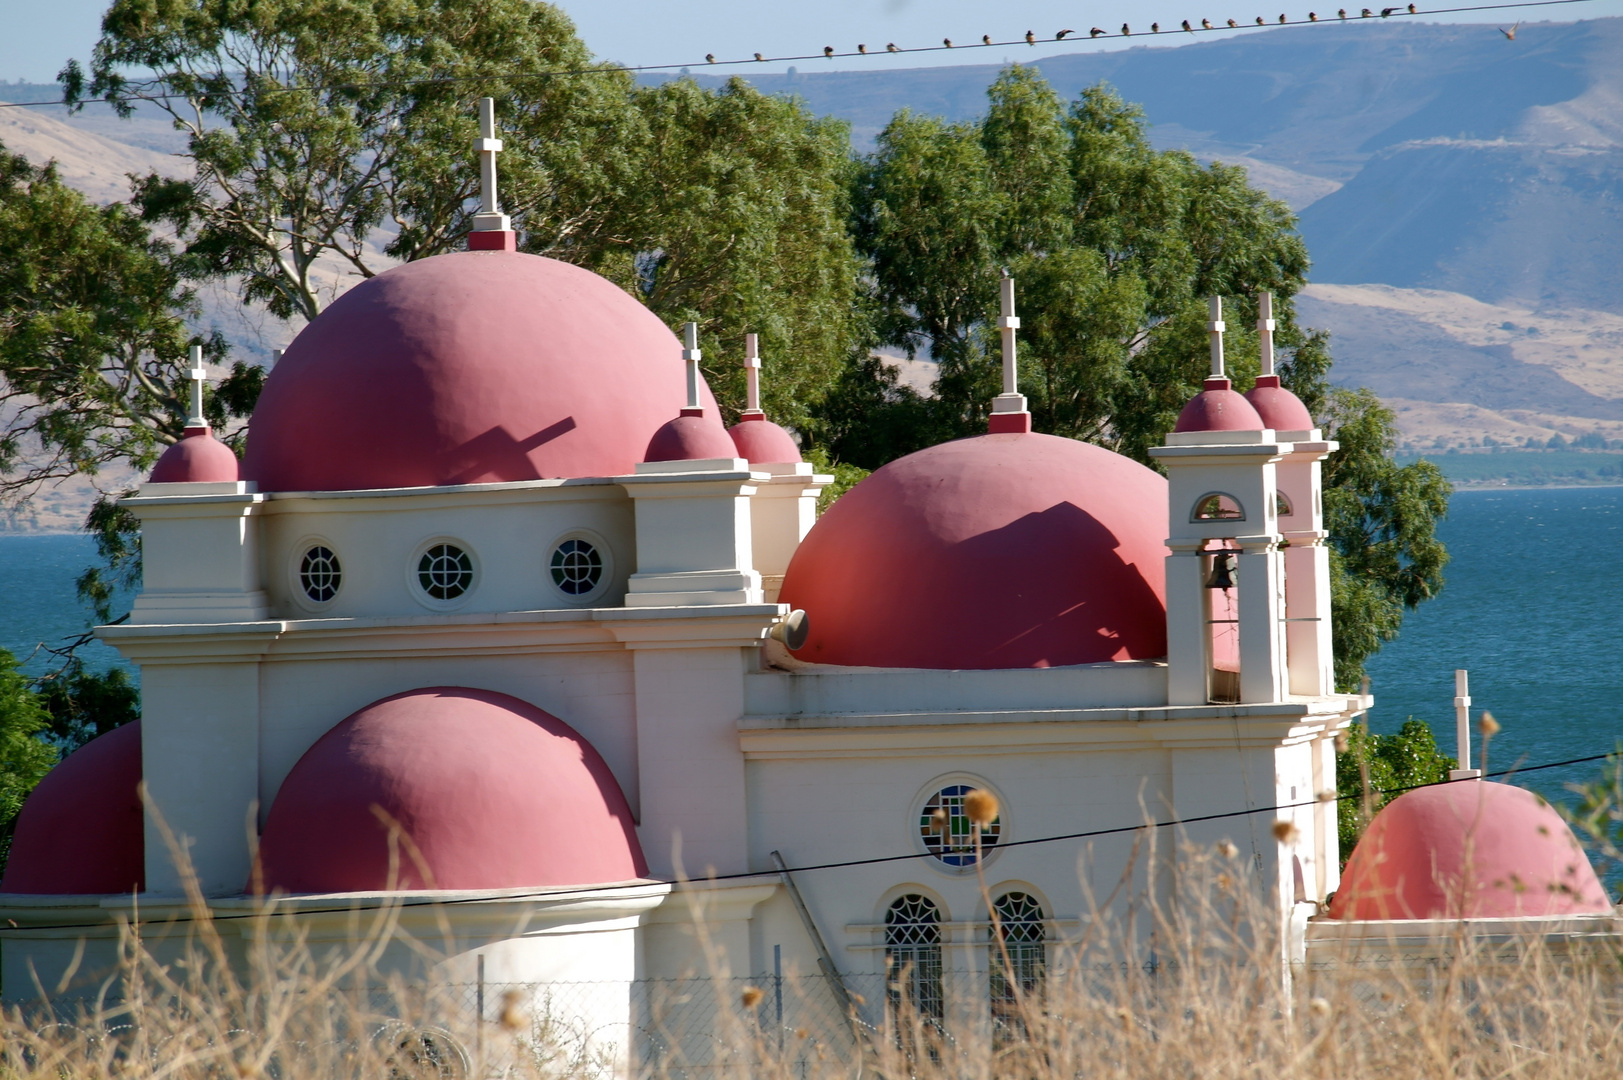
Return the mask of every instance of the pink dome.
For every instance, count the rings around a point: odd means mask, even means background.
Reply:
[[[1232,389],[1230,381],[1225,378],[1208,378],[1204,384],[1204,389],[1186,404],[1179,416],[1174,428],[1175,432],[1212,431],[1241,431],[1262,430],[1265,426],[1256,410],[1245,397]]]
[[[369,489],[627,474],[641,460],[650,433],[679,412],[687,397],[680,342],[652,312],[614,284],[591,272],[552,259],[501,251],[469,251],[442,255],[399,266],[351,288],[299,334],[269,376],[251,421],[243,474],[266,491]],[[707,387],[701,400],[716,410]]]
[[[402,847],[397,888],[485,889],[593,885],[643,877],[647,871],[626,800],[607,765],[589,743],[561,720],[516,698],[490,691],[438,686],[395,695],[358,710],[317,741],[294,766],[274,799],[260,842],[265,887],[293,893],[379,891],[389,887],[389,838],[373,807],[380,807],[410,837],[427,869],[426,877]]]
[[[51,770],[25,801],[17,821],[0,893],[95,895],[144,891],[144,819],[138,789],[142,776],[140,721],[134,721],[93,739]]]
[[[795,655],[805,661],[844,665],[952,669],[1026,668],[1163,657],[1166,652],[1164,577],[1167,490],[1164,478],[1125,457],[1086,443],[1040,434],[1002,434],[973,437],[925,449],[885,465],[839,499],[813,527],[788,566],[779,601],[808,612],[810,637]]]
[[[713,406],[702,415],[693,415],[691,410],[683,410],[683,414],[661,425],[648,442],[641,460],[651,462],[732,458],[738,456],[736,448],[718,418],[718,411]]]
[[[236,455],[230,448],[213,437],[211,430],[206,427],[186,427],[181,439],[166,449],[157,462],[148,481],[156,483],[199,482],[233,482],[239,479],[239,464]]]
[[[1330,917],[1341,919],[1491,918],[1611,912],[1612,904],[1570,829],[1555,810],[1528,790],[1479,780],[1430,785],[1401,795],[1377,813],[1349,859],[1330,907]]]
[[[797,463],[803,461],[799,449],[792,436],[785,429],[761,416],[747,416],[728,431],[739,455],[754,464]]]
[[[1307,431],[1317,427],[1304,403],[1291,391],[1282,387],[1278,376],[1258,376],[1253,389],[1243,395],[1256,411],[1264,427],[1278,431]]]

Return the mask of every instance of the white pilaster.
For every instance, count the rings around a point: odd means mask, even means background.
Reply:
[[[121,503],[142,521],[143,586],[133,606],[130,622],[138,624],[173,623],[247,622],[267,618],[269,604],[260,574],[259,535],[263,498],[246,482],[143,484],[138,495]]]
[[[815,474],[811,463],[751,465],[756,474],[766,472],[770,478],[758,481],[750,506],[753,564],[760,575],[765,603],[775,603],[788,565],[799,545],[815,522],[818,496],[824,487],[833,482],[833,476]]]
[[[762,603],[761,576],[754,567],[751,502],[760,482],[771,480],[768,473],[755,474],[743,458],[639,463],[635,475],[616,478],[635,502],[638,571],[628,579],[627,607],[649,607]]]
[[[1287,546],[1284,553],[1287,650],[1290,694],[1320,696],[1335,692],[1328,547],[1322,512],[1322,461],[1338,444],[1321,439],[1318,430],[1280,433],[1280,438],[1294,440],[1276,467],[1280,492],[1291,513],[1280,515],[1277,526]]]

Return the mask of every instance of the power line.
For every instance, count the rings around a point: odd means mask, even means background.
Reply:
[[[375,89],[410,86],[596,75],[616,72],[645,73],[839,59],[1059,44],[1070,44],[1074,30],[1050,37],[1032,36],[993,41],[988,34],[982,41],[906,47],[889,44],[869,50],[864,44],[854,51],[838,52],[830,45],[819,52],[769,57],[759,53],[748,59],[715,59],[712,53],[700,61],[636,65],[612,64],[530,73],[489,73],[471,76],[438,76],[419,79],[354,82],[260,88],[259,93],[314,93],[334,90]],[[1423,9],[1413,5],[1377,9],[1359,8],[1360,13],[1269,22],[1257,15],[1251,24],[1232,20],[1217,24],[1168,24],[1166,29],[1132,32],[1125,21],[1118,32],[1092,28],[1074,40],[1104,40],[1243,31],[1294,26],[1322,26],[1416,16],[1522,9],[1599,2],[1595,0],[1522,0],[1518,2]],[[165,93],[118,99],[100,98],[12,103],[0,103],[0,108],[10,108],[113,103],[120,100],[161,101],[198,97],[243,95],[249,92],[241,89],[197,94]]]
[[[999,843],[998,849],[1129,834],[1142,830],[1184,826],[1314,806],[1323,802],[1357,800],[1364,796],[1337,796],[1333,799],[1314,799],[1255,808],[1098,829]],[[553,890],[512,893],[497,897],[420,898],[400,900],[398,908],[448,907],[499,900],[545,899],[567,890]],[[651,885],[700,884],[759,877],[767,872],[746,871],[691,879],[666,880],[646,879],[635,882],[598,886],[581,886],[578,891],[604,892],[647,888]],[[787,867],[788,873],[805,873],[933,858],[926,852],[902,854]],[[347,914],[357,909],[352,906],[323,908],[291,908],[281,911],[210,914],[206,919],[212,922],[297,915]],[[1483,779],[1504,777],[1618,758],[1618,751],[1486,773]],[[0,926],[0,933],[85,928],[86,923],[50,925]],[[1394,795],[1435,785],[1421,784],[1389,789],[1372,789],[1371,794]],[[183,924],[203,921],[190,914],[165,918],[160,925]],[[1441,782],[1446,784],[1477,782],[1464,779]]]

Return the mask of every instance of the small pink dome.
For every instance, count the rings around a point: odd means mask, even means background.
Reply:
[[[784,428],[759,416],[747,416],[729,430],[737,455],[745,458],[753,464],[797,463],[803,461],[798,447],[793,438]]]
[[[166,449],[157,462],[148,480],[155,483],[206,482],[236,482],[239,478],[239,464],[236,455],[230,448],[213,437],[211,430],[207,426],[186,428],[181,439]]]
[[[138,788],[142,778],[140,721],[134,721],[93,739],[53,768],[25,801],[18,817],[0,893],[88,895],[129,893],[144,891],[144,818]]]
[[[879,469],[834,503],[806,536],[788,567],[779,601],[808,612],[810,637],[795,655],[806,661],[843,665],[947,669],[1027,668],[1164,657],[1166,650],[1164,577],[1167,489],[1164,478],[1131,460],[1091,444],[1040,434],[1000,434],[961,439],[908,455]]]
[[[1525,789],[1483,781],[1465,781],[1427,786],[1401,795],[1376,814],[1349,859],[1330,907],[1331,918],[1343,919],[1493,918],[1611,912],[1613,906],[1571,830],[1553,808]]]
[[[1244,395],[1256,411],[1264,427],[1277,431],[1307,431],[1317,427],[1304,403],[1292,392],[1282,386],[1278,376],[1259,376],[1253,388]]]
[[[739,455],[733,441],[719,421],[717,412],[713,407],[701,415],[692,415],[690,410],[660,426],[648,443],[642,459],[648,462],[733,458]]]
[[[274,799],[260,842],[265,887],[294,893],[378,891],[389,887],[388,832],[373,809],[380,808],[410,837],[427,869],[426,877],[402,847],[397,888],[485,889],[590,885],[641,878],[647,871],[626,800],[612,773],[594,748],[568,725],[534,706],[504,694],[467,688],[433,687],[395,695],[358,710],[317,741],[294,766]]]
[[[1186,404],[1179,416],[1174,428],[1175,432],[1214,431],[1239,431],[1262,430],[1265,426],[1255,408],[1239,393],[1233,390],[1227,378],[1208,378],[1204,384],[1204,389]]]
[[[615,284],[589,271],[555,260],[504,251],[470,251],[440,255],[396,267],[350,289],[301,332],[269,376],[251,421],[243,473],[264,491],[353,490],[628,474],[642,458],[649,433],[678,412],[688,398],[680,342],[653,313]],[[716,410],[707,386],[700,401]]]

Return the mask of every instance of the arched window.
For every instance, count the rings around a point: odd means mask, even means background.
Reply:
[[[1281,517],[1293,515],[1293,507],[1291,502],[1284,492],[1275,491],[1276,516]]]
[[[1214,520],[1246,520],[1245,511],[1239,501],[1229,494],[1220,492],[1210,492],[1197,499],[1190,517],[1191,522]]]
[[[990,953],[989,970],[990,1003],[995,1037],[1016,1037],[1024,1031],[1020,1013],[1020,1002],[1040,993],[1046,970],[1046,928],[1045,915],[1039,902],[1026,892],[1009,892],[994,903],[995,921],[989,928]]]
[[[914,1016],[923,1021],[937,1023],[944,1017],[944,998],[942,980],[941,918],[938,907],[927,897],[910,893],[897,898],[887,910],[885,920],[885,950],[888,996],[893,1010],[901,1010],[905,1019]]]

